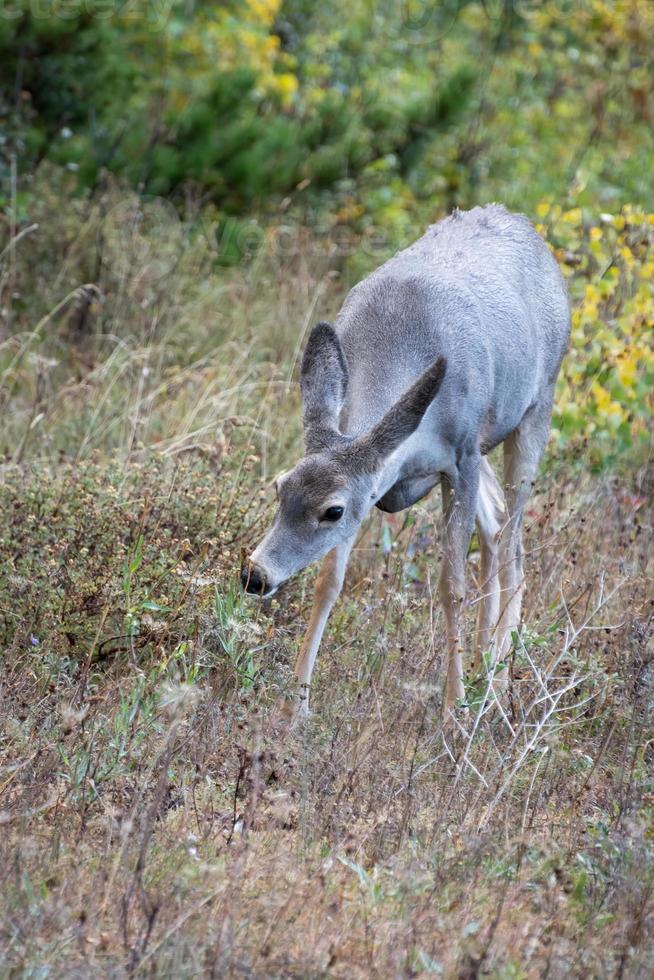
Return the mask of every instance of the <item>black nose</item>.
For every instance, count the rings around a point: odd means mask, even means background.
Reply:
[[[241,572],[241,582],[243,587],[247,593],[252,594],[263,595],[266,590],[266,583],[265,579],[255,566],[246,562],[243,566]]]

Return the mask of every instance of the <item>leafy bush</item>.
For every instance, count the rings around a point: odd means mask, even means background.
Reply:
[[[110,9],[99,0],[78,5],[34,7],[20,0],[0,25],[0,113],[5,123],[5,188],[11,153],[16,154],[24,183],[34,163],[44,156],[77,173],[81,188],[94,188],[106,170],[123,175],[141,192],[166,194],[191,185],[231,215],[275,211],[286,195],[301,214],[325,210],[360,229],[371,223],[388,229],[392,240],[406,230],[400,210],[416,223],[429,211],[495,198],[526,211],[548,194],[583,205],[599,200],[614,210],[625,203],[644,199],[654,146],[650,104],[654,10],[641,1],[525,4],[446,3],[442,5],[333,0],[317,7],[300,0],[250,0],[213,6],[202,3]]]
[[[297,255],[324,247],[348,282],[360,277],[451,207],[498,199],[540,221],[569,277],[574,306],[572,349],[564,364],[555,419],[558,445],[587,453],[594,466],[611,465],[620,454],[647,443],[652,404],[652,223],[640,204],[647,199],[654,149],[651,94],[654,5],[637,0],[531,4],[456,2],[433,4],[328,0],[319,6],[300,0],[251,0],[210,5],[106,9],[99,0],[62,9],[16,1],[12,16],[0,20],[0,77],[6,137],[0,194],[10,229],[38,220],[43,230],[22,248],[11,299],[12,324],[36,322],[82,282],[95,283],[103,293],[102,330],[120,336],[137,324],[139,337],[150,336],[138,304],[168,297],[168,317],[176,320],[170,356],[182,364],[206,332],[189,297],[198,292],[221,294],[227,286],[221,268],[259,257],[269,279],[297,273],[293,262],[267,262],[284,228],[299,229]],[[163,194],[178,223],[170,249],[182,248],[185,259],[175,270],[175,300],[164,281],[133,298],[120,285],[126,257],[111,253],[112,234],[119,253],[132,234],[111,226],[118,197],[131,186],[126,202]],[[167,210],[154,203],[155,228],[139,237],[140,245],[157,256]],[[60,248],[68,250],[64,294],[57,264]],[[265,334],[268,316],[253,322],[255,333]],[[324,264],[307,258],[313,277]],[[17,159],[17,179],[10,179],[12,153]],[[31,264],[39,269],[38,282],[31,282]]]
[[[593,215],[578,208],[563,212],[559,205],[543,202],[538,208],[543,224],[540,229],[550,237],[557,257],[570,281],[573,307],[571,347],[564,361],[558,391],[554,433],[560,444],[581,450],[594,467],[610,467],[621,452],[650,444],[649,428],[654,408],[654,215],[628,205],[618,214]]]

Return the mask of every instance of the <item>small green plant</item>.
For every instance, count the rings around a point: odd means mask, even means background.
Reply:
[[[465,696],[464,703],[473,713],[477,713],[487,705],[492,696],[493,679],[500,673],[508,668],[509,664],[508,660],[498,660],[493,662],[493,651],[483,651],[482,658],[482,668],[479,673],[465,678]],[[515,633],[511,639],[515,643]]]
[[[215,592],[215,611],[217,627],[217,635],[221,648],[234,672],[238,687],[245,693],[251,692],[255,684],[259,670],[257,655],[266,647],[266,643],[257,643],[255,639],[261,635],[261,628],[247,616],[243,594],[238,584],[231,584],[226,593]]]

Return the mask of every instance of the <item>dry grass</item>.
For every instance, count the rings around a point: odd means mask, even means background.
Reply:
[[[469,716],[453,736],[444,734],[439,716],[443,626],[433,587],[437,577],[439,508],[435,499],[398,518],[374,516],[363,533],[318,663],[311,720],[293,732],[283,731],[276,709],[308,613],[313,572],[305,573],[263,607],[243,601],[235,583],[241,550],[254,541],[269,513],[268,477],[298,449],[296,393],[288,384],[298,340],[315,304],[335,305],[340,288],[317,260],[264,257],[246,272],[216,272],[204,237],[184,232],[185,254],[163,281],[123,280],[102,257],[91,271],[77,220],[56,261],[36,235],[10,270],[13,304],[1,351],[3,483],[0,493],[0,637],[2,656],[0,771],[0,972],[7,976],[416,977],[651,976],[654,971],[654,789],[651,776],[654,739],[651,471],[634,465],[615,476],[589,478],[578,465],[552,458],[528,514],[526,626],[513,647],[511,699],[500,706],[471,678]],[[48,313],[83,281],[97,283],[100,293],[80,298],[62,316]],[[471,554],[469,627],[474,621],[476,553]]]

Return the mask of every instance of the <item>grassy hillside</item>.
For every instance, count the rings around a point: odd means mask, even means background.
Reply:
[[[483,702],[483,688],[470,684],[471,718],[453,735],[444,734],[439,716],[442,621],[435,593],[438,511],[430,502],[405,519],[373,518],[360,542],[316,672],[313,718],[297,731],[285,732],[274,705],[289,683],[289,658],[308,615],[311,572],[261,608],[242,600],[235,583],[239,552],[257,537],[266,509],[245,457],[227,448],[139,462],[5,470],[1,499],[3,616],[2,898],[3,972],[11,976],[478,976],[645,976],[652,972],[653,682],[651,508],[637,479],[594,479],[563,466],[544,478],[528,514],[526,627],[514,646],[511,699],[501,710]],[[476,551],[472,551],[470,627],[474,624]]]
[[[0,978],[262,977],[642,978],[654,975],[654,568],[653,552],[654,228],[651,200],[654,5],[645,0],[423,3],[255,0],[111,8],[96,3],[38,8],[18,0],[0,31]],[[524,628],[512,638],[510,696],[497,704],[480,678],[467,677],[468,713],[453,733],[441,727],[444,623],[437,596],[441,502],[436,495],[395,517],[375,511],[364,526],[317,663],[310,720],[290,730],[279,711],[309,612],[316,569],[308,569],[261,605],[242,596],[237,572],[274,511],[271,480],[302,452],[297,362],[310,325],[334,316],[351,284],[448,210],[496,199],[526,212],[549,243],[569,284],[573,312],[571,345],[559,381],[550,443],[527,514]],[[478,542],[472,538],[465,626],[471,638],[480,594]]]
[[[372,515],[354,555],[345,596],[335,612],[318,664],[311,721],[286,731],[275,705],[290,683],[290,664],[307,619],[314,571],[304,573],[263,606],[243,599],[236,582],[241,556],[256,540],[271,512],[270,477],[299,452],[299,406],[293,370],[306,326],[338,306],[348,274],[347,260],[338,270],[309,235],[297,249],[270,248],[242,270],[213,272],[206,235],[154,211],[127,240],[115,214],[138,203],[119,191],[98,205],[60,215],[44,193],[39,229],[19,240],[3,273],[12,280],[14,330],[2,343],[2,486],[0,493],[2,736],[0,771],[2,970],[6,976],[502,976],[646,976],[651,972],[654,874],[652,521],[647,398],[640,390],[649,367],[633,352],[650,347],[641,271],[651,263],[652,225],[632,212],[603,219],[542,209],[541,220],[570,278],[577,343],[564,372],[548,462],[527,513],[525,628],[513,645],[511,700],[494,707],[480,682],[469,679],[470,717],[450,736],[441,727],[442,621],[437,599],[439,502],[431,499],[403,516]],[[473,540],[467,623],[474,628],[477,552]],[[595,360],[608,350],[613,369],[599,374]]]

